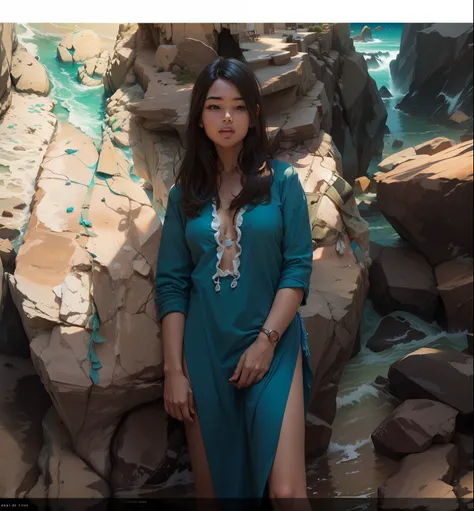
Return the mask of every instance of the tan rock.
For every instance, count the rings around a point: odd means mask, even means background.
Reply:
[[[395,395],[401,399],[431,399],[445,404],[459,411],[461,415],[469,415],[473,410],[473,391],[472,387],[473,377],[473,357],[457,351],[428,348],[421,348],[416,351],[405,356],[391,365],[388,372],[388,376]]]
[[[23,45],[18,44],[13,56],[11,74],[13,84],[18,92],[33,93],[43,96],[48,96],[50,89],[50,82],[45,67],[29,53]]]
[[[117,431],[112,446],[113,469],[111,483],[112,487],[116,490],[122,490],[139,487],[144,485],[155,486],[166,483],[170,476],[178,469],[179,457],[185,445],[184,429],[178,426],[175,421],[173,430],[169,426],[169,420],[163,408],[162,402],[154,402],[137,408],[131,411],[124,420]]]
[[[172,64],[177,56],[178,52],[178,47],[175,45],[169,45],[161,44],[157,49],[155,55],[155,63],[158,71],[169,71]]]
[[[11,105],[12,97],[12,89],[10,73],[12,61],[12,55],[17,41],[16,36],[15,23],[0,23],[0,119],[2,117]]]
[[[103,51],[99,57],[94,57],[85,61],[83,66],[81,66],[78,70],[77,76],[79,81],[84,85],[91,86],[97,86],[102,84],[102,78],[106,71],[109,59],[109,54]]]
[[[456,145],[456,141],[443,137],[438,137],[436,138],[418,145],[414,148],[417,155],[421,155],[423,154],[430,155],[436,154],[440,152],[450,148]]]
[[[44,444],[41,453],[40,464],[41,474],[38,482],[43,485],[46,499],[105,499],[110,497],[110,491],[106,482],[92,470],[74,452],[69,433],[62,423],[53,406],[46,415],[43,421]],[[26,495],[31,498],[31,494]]]
[[[472,334],[473,332],[473,266],[472,260],[458,260],[454,259],[440,264],[435,268],[435,272],[437,283],[437,287],[443,302],[448,322],[448,327],[450,331],[462,331],[466,330]]]
[[[472,140],[457,145],[431,156],[418,156],[415,160],[402,163],[389,173],[377,176],[377,199],[380,210],[401,236],[419,251],[424,254],[433,267],[452,258],[463,256],[472,257],[473,238],[472,211],[473,177]]]
[[[455,492],[458,498],[465,504],[470,504],[471,506],[474,498],[473,483],[473,471],[471,470],[462,477],[457,483],[455,488]]]
[[[0,498],[7,499],[18,499],[20,491],[30,490],[34,485],[38,476],[36,465],[42,444],[42,437],[41,422],[46,412],[51,405],[51,401],[33,367],[30,360],[0,354]]]
[[[107,93],[114,93],[124,82],[125,78],[133,66],[136,53],[135,49],[137,41],[138,24],[134,23],[128,24],[120,24],[112,55],[108,62],[107,68],[103,80],[104,84],[104,88]]]
[[[420,509],[421,505],[425,509],[431,510],[440,509],[440,505],[445,509],[457,509],[458,505],[451,484],[457,462],[457,448],[451,444],[433,446],[423,453],[407,455],[401,463],[399,471],[385,482],[378,490],[379,505],[381,509],[387,510],[392,509]],[[445,507],[444,503],[439,499],[453,499],[452,507]]]
[[[425,158],[417,158],[418,155],[413,147],[408,148],[403,150],[395,153],[388,157],[378,164],[378,169],[385,172],[390,171],[402,163],[413,160],[421,161]]]
[[[55,407],[71,436],[74,451],[101,476],[109,477],[111,468],[109,453],[110,442],[123,414],[138,405],[156,399],[162,392],[162,357],[156,313],[147,303],[153,295],[153,282],[161,224],[143,190],[124,174],[102,177],[96,175],[88,209],[82,208],[93,171],[98,163],[98,155],[92,140],[68,124],[63,124],[45,158],[27,234],[18,255],[15,275],[8,281],[31,343],[32,359],[48,391],[54,398]],[[143,264],[143,259],[153,271],[145,277],[134,270],[135,259]],[[102,365],[95,376],[91,373],[90,348]],[[103,343],[90,341],[93,327],[100,334]],[[79,224],[81,212],[90,224],[87,230]],[[66,212],[67,206],[75,208],[71,214]]]
[[[63,62],[83,62],[91,58],[99,56],[103,50],[103,44],[99,36],[91,30],[82,30],[77,32],[67,34],[61,41],[58,46],[58,58]]]
[[[463,124],[468,122],[470,118],[464,112],[460,110],[456,110],[449,118],[450,121],[457,124]]]
[[[171,64],[177,64],[183,69],[187,69],[196,76],[207,66],[213,62],[218,56],[217,52],[210,46],[199,40],[190,38],[187,38],[177,44],[177,53]]]
[[[398,310],[410,312],[428,320],[434,319],[439,299],[439,295],[433,271],[424,257],[409,246],[399,247],[393,247],[387,246],[382,249],[380,255],[372,264],[370,269],[371,295],[376,309],[381,314],[385,315]]]
[[[422,452],[429,448],[432,443],[450,443],[454,434],[456,417],[458,412],[445,404],[426,399],[408,399],[393,411],[378,427],[371,436],[375,449],[383,455],[396,458],[409,454]]]
[[[375,193],[376,191],[376,183],[372,180],[371,180],[366,176],[362,176],[355,179],[354,188],[355,193],[361,194],[364,193]]]

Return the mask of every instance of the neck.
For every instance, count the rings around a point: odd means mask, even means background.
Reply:
[[[240,143],[239,145],[231,148],[216,147],[218,158],[219,165],[218,166],[220,173],[230,173],[234,172],[237,168],[238,162],[238,156],[242,146]]]

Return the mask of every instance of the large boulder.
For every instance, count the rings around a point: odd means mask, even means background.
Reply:
[[[183,424],[167,416],[162,402],[153,402],[139,407],[129,412],[119,427],[114,438],[112,446],[112,455],[113,470],[111,478],[111,484],[115,492],[146,486],[155,487],[167,482],[173,473],[179,470],[181,455],[185,448],[185,440]]]
[[[439,295],[433,271],[423,255],[414,250],[410,246],[396,247],[385,246],[381,248],[379,255],[372,263],[370,270],[370,292],[375,309],[381,314],[385,315],[395,311],[407,311],[430,321],[434,319],[439,299]]]
[[[12,100],[12,93],[10,71],[11,71],[12,57],[13,52],[17,43],[15,27],[15,23],[0,23],[0,119],[8,109]]]
[[[437,285],[444,307],[449,331],[466,331],[472,334],[473,330],[473,264],[472,259],[462,260],[463,259],[456,259],[439,264],[435,269]]]
[[[197,76],[201,71],[215,60],[218,56],[217,52],[211,47],[199,40],[190,38],[186,38],[177,45],[177,53],[171,64],[171,68],[175,65],[179,66],[182,70],[188,70],[192,75]]]
[[[21,491],[28,491],[34,486],[38,477],[37,461],[42,445],[42,433],[41,422],[47,411],[51,406],[51,401],[32,365],[31,361],[0,354],[0,499],[14,499],[19,497]]]
[[[458,504],[451,485],[457,465],[458,458],[457,447],[451,444],[433,446],[423,453],[411,454],[405,457],[402,461],[398,472],[387,480],[382,486],[378,488],[379,509],[387,510],[414,509],[412,510],[425,509],[432,511],[443,509],[445,511],[458,509]],[[439,499],[453,499],[445,503]]]
[[[366,347],[374,352],[380,352],[399,344],[407,343],[425,338],[426,334],[422,331],[412,327],[408,321],[402,317],[394,315],[390,315],[383,318],[372,336],[367,340]]]
[[[85,61],[83,66],[78,69],[78,79],[83,85],[90,86],[98,86],[103,84],[103,77],[106,71],[108,64],[110,58],[108,52],[104,51],[98,57],[94,57]]]
[[[70,435],[74,451],[102,477],[110,477],[110,441],[124,414],[138,405],[158,398],[162,393],[162,354],[153,295],[153,286],[161,224],[142,188],[131,180],[129,173],[119,165],[109,170],[109,175],[95,173],[100,158],[92,140],[70,124],[64,123],[49,148],[42,165],[42,170],[37,182],[35,200],[25,240],[18,253],[15,273],[9,280],[11,291],[29,338],[33,363],[55,404],[56,409]]]
[[[390,386],[396,396],[402,399],[431,399],[445,404],[455,409],[462,415],[471,417],[473,410],[473,357],[457,351],[428,348],[421,348],[416,351],[405,356],[391,365],[388,372],[388,378],[390,382]]]
[[[38,462],[40,473],[37,483],[31,490],[22,492],[21,497],[47,499],[54,505],[55,499],[82,499],[82,508],[87,509],[91,507],[90,502],[99,503],[110,497],[110,490],[108,484],[99,476],[74,452],[69,432],[60,419],[55,409],[52,406],[43,419],[43,432],[44,442]],[[87,499],[91,499],[87,505]]]
[[[101,38],[91,30],[88,29],[66,34],[59,44],[57,50],[57,57],[62,62],[83,62],[94,57],[98,57],[104,50]]]
[[[455,431],[455,422],[458,412],[445,404],[426,399],[408,399],[393,411],[378,427],[371,436],[375,449],[380,453],[386,456],[397,458],[410,454],[422,452],[429,448],[432,443],[450,443]]]
[[[397,232],[419,251],[425,255],[432,267],[459,256],[473,257],[473,225],[472,221],[473,205],[473,144],[472,140],[457,145],[431,156],[419,156],[413,160],[400,164],[393,170],[385,174],[376,174],[378,204],[381,211]]]
[[[18,44],[16,49],[13,55],[11,73],[12,82],[18,92],[33,93],[43,96],[48,96],[50,89],[50,82],[45,67],[32,55],[28,51],[23,45]]]
[[[354,51],[342,57],[342,66],[339,84],[341,99],[341,105],[344,110],[344,117],[351,134],[353,143],[356,148],[358,167],[356,175],[350,176],[344,171],[345,179],[351,182],[357,177],[364,175],[373,156],[382,154],[384,142],[384,129],[387,117],[387,112],[374,80],[369,75],[366,61],[362,55]],[[335,135],[335,142],[344,159],[348,154],[341,140]]]
[[[417,31],[414,47],[414,56],[410,59],[412,63],[411,83],[404,82],[409,86],[407,94],[396,107],[411,115],[427,117],[441,121],[447,122],[455,111],[463,114],[467,120],[472,119],[473,99],[472,85],[473,75],[472,63],[473,53],[473,23],[436,23]],[[398,82],[398,73],[396,63],[392,69],[392,75]],[[406,57],[404,48],[401,48],[399,56],[401,62]],[[404,30],[412,31],[410,24],[406,24]],[[407,78],[401,78],[402,82]]]

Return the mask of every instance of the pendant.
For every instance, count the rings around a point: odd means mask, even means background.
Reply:
[[[229,240],[225,239],[223,243],[224,246],[227,247],[231,247],[233,245],[233,241],[231,240]]]

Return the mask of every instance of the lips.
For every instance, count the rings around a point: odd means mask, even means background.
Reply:
[[[235,130],[231,128],[224,128],[218,131],[221,133],[228,134],[234,133]]]

